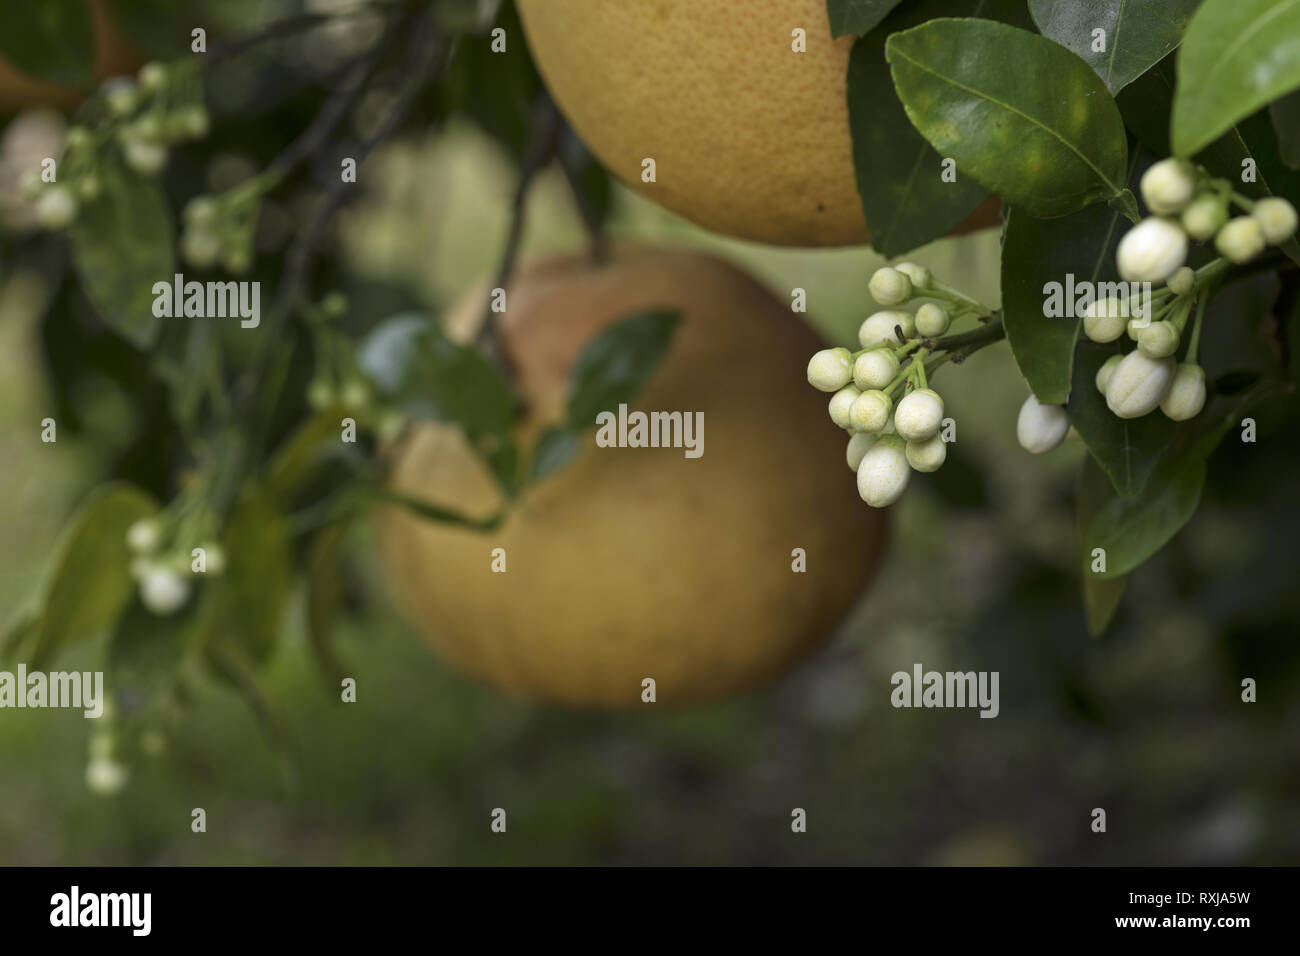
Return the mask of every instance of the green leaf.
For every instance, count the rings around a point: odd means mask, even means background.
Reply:
[[[619,405],[630,402],[649,378],[668,348],[680,318],[680,312],[659,310],[637,313],[616,323],[596,336],[587,344],[575,363],[571,376],[568,404],[568,423],[573,430],[580,431],[593,426],[599,412],[616,410]]]
[[[945,235],[974,211],[987,196],[987,191],[969,176],[958,175],[954,183],[942,179],[942,158],[913,126],[897,96],[884,92],[893,89],[890,68],[884,57],[885,43],[892,32],[916,26],[952,5],[946,0],[919,0],[899,10],[882,25],[855,43],[849,61],[846,89],[856,180],[865,218],[870,227],[873,247],[886,258],[900,255]],[[972,10],[983,5],[972,0],[965,5]]]
[[[1239,120],[1300,86],[1300,0],[1205,0],[1189,23],[1179,57],[1179,79],[1174,101],[1171,127],[1173,148],[1179,156],[1192,156]]]
[[[1127,577],[1103,578],[1085,571],[1082,581],[1082,588],[1087,626],[1090,634],[1095,637],[1101,636],[1106,630],[1118,609],[1127,586]]]
[[[1116,351],[1114,346],[1099,346],[1090,342],[1081,342],[1076,351],[1072,384],[1067,410],[1070,420],[1092,455],[1120,495],[1138,495],[1146,485],[1175,429],[1175,423],[1157,411],[1136,419],[1120,419],[1112,413],[1095,385],[1096,372],[1107,358]]]
[[[154,284],[160,282],[172,283],[175,267],[171,216],[158,187],[113,160],[106,160],[100,168],[104,190],[95,201],[84,205],[69,232],[75,265],[85,294],[104,323],[139,349],[151,348],[160,332],[161,320],[153,314]]]
[[[1279,147],[1280,158],[1285,165],[1292,169],[1300,169],[1300,90],[1272,102],[1269,109]]]
[[[832,36],[836,38],[850,34],[860,36],[870,31],[882,21],[902,0],[826,0],[827,12]]]
[[[72,85],[88,85],[93,79],[93,45],[92,22],[86,8],[86,0],[10,0],[0,5],[0,53],[21,71],[41,80]]]
[[[293,558],[290,527],[265,490],[248,487],[240,495],[222,536],[227,563],[222,573],[203,574],[202,628],[209,636],[209,649],[216,648],[247,663],[257,663],[265,659],[277,641],[292,578]]]
[[[313,654],[322,673],[337,687],[345,672],[333,647],[332,632],[342,606],[344,594],[344,543],[349,526],[341,521],[330,525],[322,530],[313,541],[308,554],[306,572],[308,637]]]
[[[423,519],[443,523],[462,526],[479,531],[491,531],[499,527],[504,517],[504,512],[496,512],[485,518],[472,518],[450,508],[380,487],[365,487],[362,493],[365,497],[374,502],[392,504],[404,507]]]
[[[1104,578],[1122,577],[1138,567],[1165,545],[1195,513],[1205,479],[1206,465],[1204,458],[1192,457],[1152,481],[1143,493],[1132,497],[1112,497],[1098,511],[1089,523],[1084,542],[1085,552],[1099,547],[1106,551],[1106,571],[1093,576]],[[1091,458],[1084,467],[1097,467]]]
[[[886,49],[896,88],[911,121],[942,156],[956,159],[958,169],[1030,214],[1045,217],[1068,214],[1095,202],[1109,200],[1123,189],[1128,157],[1127,142],[1119,110],[1097,75],[1076,55],[1053,42],[1028,31],[981,19],[939,19],[890,37]]]
[[[127,529],[135,522],[159,511],[155,500],[129,484],[113,483],[96,488],[67,524],[56,552],[56,557],[42,589],[40,629],[32,648],[32,666],[39,666],[68,644],[105,631],[116,621],[136,589],[130,572],[131,554],[125,541]]]
[[[1075,52],[1093,68],[1111,92],[1115,93],[1144,73],[1178,45],[1189,21],[1200,0],[1072,0],[1029,0],[1029,9],[1042,34]],[[1104,30],[1104,50],[1094,50],[1095,30]]]
[[[534,451],[532,466],[532,481],[540,480],[561,469],[571,461],[581,447],[579,433],[565,427],[552,427],[543,432]]]
[[[1014,207],[1007,214],[1002,257],[1002,289],[1004,326],[1016,363],[1038,400],[1050,404],[1065,404],[1071,392],[1075,348],[1082,322],[1081,317],[1045,317],[1045,287],[1049,282],[1064,286],[1067,274],[1072,274],[1076,283],[1116,281],[1114,250],[1129,224],[1116,209],[1099,204],[1067,216],[1049,220],[1037,219]]]
[[[473,440],[486,435],[507,435],[512,428],[514,399],[512,390],[499,371],[473,347],[455,343],[425,314],[405,314],[384,321],[361,344],[357,363],[379,392],[411,414],[459,424]]]
[[[114,697],[134,709],[147,705],[170,687],[177,675],[188,647],[188,638],[196,624],[197,616],[193,601],[173,615],[159,615],[149,611],[138,599],[130,602],[116,627],[108,648],[108,668]]]

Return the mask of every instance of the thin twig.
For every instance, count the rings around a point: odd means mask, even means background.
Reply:
[[[557,138],[562,125],[560,114],[548,95],[543,94],[534,107],[531,137],[520,163],[519,175],[512,203],[510,227],[495,277],[493,289],[505,289],[513,272],[525,223],[527,198],[530,187],[537,174],[554,157]],[[511,370],[508,357],[501,341],[497,312],[493,310],[489,299],[479,331],[476,344],[501,368],[509,374]]]

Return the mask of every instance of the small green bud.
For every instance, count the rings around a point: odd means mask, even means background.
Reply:
[[[116,77],[106,82],[103,86],[102,91],[105,103],[110,114],[116,117],[126,116],[135,110],[139,102],[139,93],[134,81],[128,77]]]
[[[1181,363],[1175,369],[1172,382],[1168,391],[1160,403],[1160,407],[1166,416],[1175,421],[1184,421],[1194,417],[1200,413],[1204,406],[1206,399],[1205,373],[1201,367],[1193,363]]]
[[[1218,197],[1212,194],[1205,194],[1195,199],[1182,213],[1181,222],[1190,236],[1200,242],[1212,238],[1229,218],[1225,203]]]
[[[1285,242],[1295,234],[1298,225],[1296,208],[1287,200],[1279,197],[1267,197],[1257,201],[1250,215],[1259,225],[1267,242],[1272,245],[1277,245]]]
[[[1181,212],[1192,200],[1195,194],[1197,180],[1195,167],[1184,159],[1170,158],[1156,163],[1145,172],[1140,181],[1140,190],[1148,208],[1156,215],[1169,215]]]
[[[914,470],[925,473],[937,471],[942,465],[946,459],[946,443],[940,434],[936,433],[928,439],[917,441],[908,441],[905,450],[907,461]]]
[[[1085,334],[1092,341],[1101,343],[1112,342],[1124,333],[1130,315],[1127,299],[1111,296],[1104,299],[1092,301],[1083,311],[1083,326]]]
[[[136,75],[141,89],[153,93],[159,92],[167,85],[168,77],[168,68],[161,63],[155,61],[144,64]]]
[[[1109,357],[1100,367],[1095,376],[1095,384],[1098,390],[1104,395],[1106,391],[1107,385],[1115,369],[1123,359],[1123,355],[1116,354]]]
[[[1162,321],[1149,324],[1139,332],[1138,347],[1147,357],[1159,359],[1172,355],[1177,351],[1180,340],[1180,335],[1176,326],[1172,322]]]
[[[857,431],[875,434],[881,432],[887,423],[893,406],[892,399],[884,392],[876,389],[861,392],[853,401],[849,411],[849,426]]]
[[[347,312],[349,303],[346,295],[338,291],[331,291],[320,301],[320,309],[326,318],[333,320],[343,317]],[[848,353],[848,349],[842,349],[843,352]]]
[[[853,385],[847,385],[835,392],[829,401],[828,406],[829,414],[832,421],[841,428],[848,429],[852,427],[850,421],[850,409],[862,392]]]
[[[52,231],[66,228],[75,220],[78,212],[78,203],[68,188],[53,183],[43,190],[36,202],[35,212],[38,223],[44,228]]]
[[[1228,221],[1218,232],[1215,238],[1215,245],[1220,254],[1235,264],[1242,264],[1251,260],[1261,253],[1265,247],[1265,237],[1259,222],[1252,216],[1239,216]]]
[[[902,262],[895,265],[894,269],[908,277],[914,290],[926,290],[930,288],[932,281],[932,275],[931,270],[924,266],[911,262]]]
[[[918,309],[915,316],[916,331],[921,335],[930,338],[936,338],[945,334],[949,329],[951,322],[948,312],[939,305],[932,303],[924,303]]]
[[[211,230],[197,226],[190,226],[184,230],[181,241],[181,253],[186,262],[197,269],[210,269],[218,262],[221,252],[221,243],[219,237]]]
[[[891,267],[883,267],[874,273],[869,283],[869,289],[872,296],[880,305],[892,306],[904,303],[912,298],[913,292],[911,280],[907,275]]]
[[[154,176],[163,169],[167,161],[167,149],[159,144],[138,139],[128,139],[122,142],[123,157],[127,165],[136,172],[144,176]]]
[[[1185,295],[1194,289],[1196,275],[1194,270],[1187,266],[1183,266],[1173,273],[1167,281],[1168,288],[1177,295]]]

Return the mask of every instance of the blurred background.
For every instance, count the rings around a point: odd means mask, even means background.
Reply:
[[[814,657],[766,689],[721,705],[647,714],[576,713],[515,702],[448,671],[390,607],[365,523],[352,531],[348,612],[338,626],[337,653],[361,689],[357,703],[343,708],[308,646],[301,592],[291,599],[282,638],[257,679],[279,722],[273,736],[239,696],[217,683],[199,686],[183,722],[112,798],[91,794],[85,782],[89,722],[73,711],[0,710],[0,862],[7,864],[1300,864],[1300,603],[1293,556],[1300,516],[1295,403],[1261,409],[1259,443],[1226,442],[1213,459],[1202,510],[1170,546],[1134,575],[1114,625],[1102,639],[1088,637],[1077,585],[1072,496],[1083,448],[1077,441],[1040,460],[1020,451],[1013,432],[1025,388],[1006,348],[989,348],[938,378],[963,432],[944,470],[914,485],[893,512],[892,540],[880,576],[839,631]],[[70,510],[109,473],[149,483],[148,468],[131,460],[150,428],[93,337],[80,357],[59,350],[85,319],[64,283],[53,239],[32,238],[7,175],[0,314],[0,611],[18,610],[37,587]],[[341,212],[339,242],[319,268],[348,292],[357,315],[388,314],[401,304],[438,310],[494,276],[509,228],[522,134],[464,108],[430,108],[369,160],[361,198]],[[743,266],[784,299],[795,285],[812,290],[812,319],[828,341],[846,345],[871,306],[865,279],[882,261],[868,249],[799,252],[719,239],[610,184],[605,228],[611,236],[711,251]],[[235,71],[249,84],[241,93],[211,79],[208,98],[220,136],[173,161],[165,188],[178,198],[263,166],[318,108],[326,78],[291,47]],[[963,710],[893,710],[889,675],[920,661],[928,667],[1001,672],[1001,716],[989,721]],[[548,166],[530,192],[520,256],[582,247],[586,233],[562,171]],[[986,302],[998,301],[998,235],[988,232],[932,244],[909,257]],[[0,138],[6,168],[61,134],[65,111],[9,106]],[[287,13],[287,4],[226,4],[235,32]],[[61,407],[80,420],[51,445],[41,443],[39,421]],[[275,277],[284,251],[269,239],[257,268]],[[509,836],[492,835],[486,824],[493,807],[509,807]],[[192,807],[206,809],[209,833],[189,832]],[[808,833],[790,833],[791,808],[807,810]],[[1107,833],[1089,831],[1092,807],[1107,809]],[[1242,678],[1258,681],[1258,704],[1240,701]],[[303,185],[338,168],[329,154]],[[58,667],[90,666],[71,651]],[[265,215],[294,218],[289,204]]]

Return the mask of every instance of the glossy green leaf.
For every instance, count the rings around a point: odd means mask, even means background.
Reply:
[[[1043,35],[1070,49],[1091,65],[1111,92],[1115,93],[1144,73],[1178,45],[1199,0],[1029,0],[1030,13]]]
[[[130,573],[131,554],[125,541],[128,528],[137,521],[157,512],[159,506],[147,494],[129,485],[116,483],[101,486],[85,501],[65,527],[51,570],[42,589],[40,604],[42,609],[39,635],[33,643],[33,667],[49,659],[67,644],[102,633],[113,625],[137,587]]]
[[[1179,156],[1192,156],[1241,119],[1300,86],[1300,0],[1206,0],[1189,22],[1179,56],[1179,80],[1174,99],[1171,127],[1173,148]]]
[[[75,264],[85,294],[103,322],[139,349],[148,349],[156,342],[163,320],[154,315],[154,283],[172,282],[175,271],[172,219],[158,187],[115,161],[105,161],[100,169],[104,190],[96,200],[83,206],[69,231]]]
[[[947,0],[919,0],[899,9],[880,26],[855,43],[849,61],[846,89],[856,180],[865,218],[870,227],[873,247],[884,257],[898,256],[947,234],[973,212],[988,195],[987,190],[971,177],[958,174],[955,182],[944,182],[942,158],[912,124],[897,97],[884,91],[893,90],[890,68],[883,55],[886,42],[891,33],[915,26],[953,7]],[[971,0],[962,4],[969,12],[986,5]]]
[[[1150,484],[1144,493],[1130,497],[1115,496],[1108,500],[1091,519],[1083,543],[1086,553],[1098,547],[1106,551],[1106,571],[1096,576],[1104,578],[1122,577],[1136,568],[1163,547],[1195,513],[1205,479],[1206,467],[1204,458],[1195,457]],[[1097,467],[1090,457],[1084,467]]]
[[[594,426],[598,414],[603,411],[616,411],[619,405],[630,402],[650,377],[669,347],[681,314],[671,311],[647,311],[621,320],[596,336],[587,344],[575,363],[571,376],[568,404],[568,421],[571,428],[578,432]]]
[[[1280,160],[1292,169],[1300,169],[1300,91],[1296,91],[1271,103],[1269,109],[1279,147]]]
[[[1063,301],[1068,274],[1073,275],[1075,284],[1109,282],[1117,280],[1114,256],[1116,244],[1130,225],[1119,212],[1106,205],[1096,205],[1067,216],[1049,220],[1037,219],[1014,207],[1008,212],[1002,254],[1002,289],[1004,326],[1017,365],[1040,402],[1063,405],[1070,395],[1075,349],[1083,319],[1077,316],[1045,316],[1046,287],[1053,282],[1061,287]]]
[[[832,36],[856,35],[860,36],[875,28],[902,0],[826,0],[828,18]]]
[[[7,0],[0,4],[0,54],[21,71],[41,80],[73,85],[88,85],[93,77],[93,43],[92,24],[86,8],[86,0]]]
[[[1138,419],[1120,419],[1110,411],[1103,396],[1095,386],[1096,373],[1105,359],[1118,351],[1114,345],[1101,346],[1085,341],[1076,350],[1071,390],[1067,410],[1070,420],[1099,466],[1109,478],[1117,493],[1128,496],[1140,494],[1174,433],[1175,424],[1157,410]],[[1126,338],[1121,338],[1126,347],[1133,344]]]
[[[890,37],[886,48],[895,86],[911,121],[941,156],[955,158],[959,173],[971,176],[1012,204],[1040,217],[1061,216],[1117,195],[1123,187],[1129,155],[1121,114],[1097,74],[1075,54],[1035,33],[980,19],[939,19]]]

